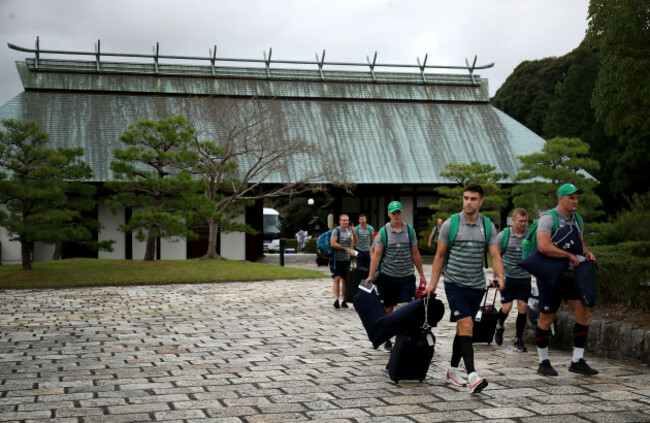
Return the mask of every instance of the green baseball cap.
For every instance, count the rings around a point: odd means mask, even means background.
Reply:
[[[557,197],[574,194],[575,193],[582,194],[583,192],[584,191],[578,188],[574,185],[570,183],[568,183],[563,185],[558,189],[557,193]]]
[[[388,212],[391,213],[392,213],[399,210],[400,211],[404,210],[403,209],[401,203],[397,201],[393,201],[389,203],[388,208]]]

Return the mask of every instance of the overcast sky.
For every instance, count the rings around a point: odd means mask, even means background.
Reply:
[[[464,65],[466,57],[470,62],[478,55],[477,65],[493,63],[495,67],[478,72],[489,79],[491,97],[518,64],[524,61],[564,55],[577,47],[584,37],[587,26],[588,0],[238,0],[0,0],[0,106],[23,90],[14,62],[26,58],[28,54],[8,49],[7,42],[32,49],[38,35],[42,49],[92,51],[99,38],[104,52],[151,53],[155,43],[160,42],[160,54],[206,56],[213,45],[217,45],[219,57],[262,59],[264,50],[273,49],[272,59],[313,60],[326,49],[325,61],[364,62],[377,51],[377,63],[416,63],[428,53],[428,65]]]

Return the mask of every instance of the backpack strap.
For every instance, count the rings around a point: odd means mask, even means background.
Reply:
[[[582,232],[584,229],[583,224],[583,220],[580,215],[576,212],[574,212],[575,215],[581,230]]]
[[[509,238],[509,228],[505,228],[503,232],[502,251],[502,256],[505,252],[508,244]]]
[[[552,236],[559,228],[559,219],[556,212],[555,213],[554,209],[549,209],[547,212],[552,216],[553,220]]]
[[[449,239],[449,247],[450,249],[457,235],[459,228],[459,214],[457,213],[451,216]]]
[[[486,216],[483,216],[484,227],[485,231],[486,243],[486,249],[488,248],[489,244],[489,240],[491,236],[491,232],[492,224],[491,220]]]

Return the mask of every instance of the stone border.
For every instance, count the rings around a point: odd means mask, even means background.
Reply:
[[[650,332],[639,326],[618,323],[600,319],[591,319],[587,347],[588,351],[594,355],[613,359],[626,358],[636,359],[650,365]],[[572,314],[567,312],[559,312],[556,320],[558,336],[551,340],[550,347],[563,350],[571,350],[573,346],[572,334],[575,320]],[[535,329],[527,325],[524,335],[524,340],[530,345],[535,345]]]

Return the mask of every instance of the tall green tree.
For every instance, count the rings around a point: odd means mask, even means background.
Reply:
[[[614,195],[613,180],[612,175],[621,154],[621,147],[615,136],[606,135],[602,124],[597,121],[591,104],[592,94],[598,75],[600,67],[596,51],[583,41],[580,46],[570,53],[571,59],[571,65],[564,80],[556,84],[554,100],[550,103],[548,112],[544,120],[544,138],[549,139],[557,137],[579,138],[590,145],[590,157],[600,162],[600,168],[591,172],[594,177],[600,182],[595,191],[603,201],[605,210],[609,214],[613,214],[620,206],[616,200],[621,198]]]
[[[120,137],[120,141],[125,145],[124,149],[115,149],[111,168],[117,180],[106,183],[114,192],[107,203],[114,212],[123,208],[132,208],[132,215],[128,222],[118,227],[123,232],[134,232],[137,240],[146,242],[144,260],[154,260],[157,237],[172,240],[182,237],[193,239],[198,236],[190,229],[188,221],[191,217],[191,208],[198,202],[202,201],[201,190],[204,182],[194,179],[187,169],[197,165],[198,154],[192,150],[195,131],[187,119],[180,115],[153,121],[142,121],[130,126]]]
[[[518,157],[522,164],[520,172],[515,176],[515,182],[521,182],[512,188],[513,204],[517,207],[525,207],[532,217],[536,217],[542,212],[557,205],[557,198],[556,193],[559,186],[566,183],[572,183],[584,191],[580,203],[580,214],[587,219],[593,219],[602,214],[597,209],[602,203],[601,199],[594,193],[594,189],[599,182],[589,175],[598,170],[600,164],[589,156],[589,145],[577,138],[554,138],[545,142],[542,152]]]
[[[429,222],[431,229],[436,223],[438,218],[446,219],[452,214],[460,211],[463,205],[462,198],[464,187],[469,184],[480,184],[484,191],[484,203],[481,209],[481,213],[495,221],[499,218],[501,209],[507,205],[508,192],[500,186],[500,182],[509,175],[495,171],[496,167],[491,165],[478,162],[467,164],[450,163],[446,165],[447,171],[441,173],[441,176],[453,182],[455,185],[438,187],[433,190],[439,195],[438,202],[430,205],[430,209],[435,211]]]
[[[650,150],[650,81],[647,74],[650,67],[650,8],[646,0],[591,0],[589,8],[589,25],[586,39],[593,48],[597,49],[601,66],[594,88],[592,102],[597,120],[602,123],[607,134],[617,136],[621,147],[613,174],[613,188],[632,205],[632,193],[645,193],[648,189],[647,180],[643,176],[646,172],[647,160]]]
[[[539,135],[543,135],[543,124],[549,105],[554,100],[554,92],[556,84],[564,78],[571,64],[571,57],[567,55],[557,58],[553,57],[532,61],[525,61],[518,65],[490,101],[493,106],[503,111]]]
[[[76,224],[83,210],[87,210],[92,203],[94,188],[90,185],[82,185],[78,183],[93,176],[91,168],[79,159],[83,154],[83,148],[47,148],[50,136],[35,122],[24,122],[13,120],[2,120],[5,131],[0,131],[0,203],[6,206],[6,212],[0,209],[0,224],[17,237],[21,244],[21,255],[23,269],[31,269],[30,248],[34,242],[42,242],[52,244],[75,240],[88,240],[93,236],[86,226]]]

